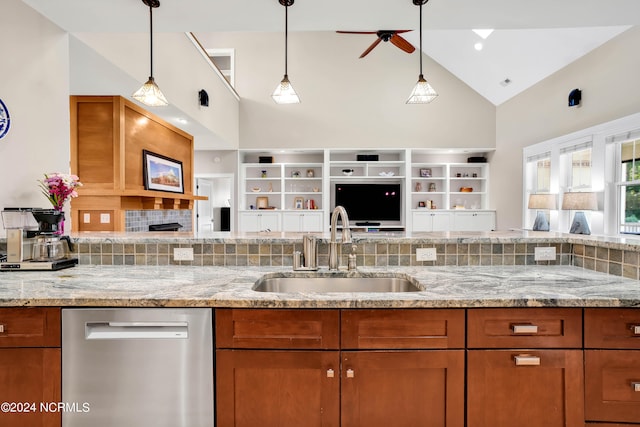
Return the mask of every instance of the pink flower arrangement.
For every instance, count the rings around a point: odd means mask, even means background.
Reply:
[[[78,196],[76,189],[77,187],[82,186],[78,176],[69,174],[53,173],[48,174],[44,174],[44,179],[40,180],[39,181],[43,193],[51,203],[56,210],[62,210],[65,202],[70,198],[74,198]]]

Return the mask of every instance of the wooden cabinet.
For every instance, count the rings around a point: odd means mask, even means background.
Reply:
[[[640,312],[636,309],[602,309],[585,309],[585,391],[586,417],[588,421],[632,423],[640,423],[640,342]]]
[[[582,327],[582,309],[541,309],[531,308],[527,309],[470,309],[467,315],[467,427],[509,427],[522,423],[525,419],[527,427],[583,427],[584,423]]]
[[[216,401],[218,426],[368,426],[401,426],[412,427],[416,425],[458,427],[464,427],[464,310],[325,310],[217,309],[216,314]]]
[[[370,310],[343,310],[341,326],[342,359],[341,422],[342,427],[366,427],[464,426],[464,310],[416,309],[412,310],[374,309]]]
[[[71,201],[72,222],[76,231],[125,231],[125,210],[192,209],[194,200],[205,198],[193,195],[193,137],[133,103],[119,96],[70,96],[71,145],[71,171],[80,177],[83,186],[77,190],[80,196]],[[143,176],[143,149],[182,163],[183,192],[146,191]]]
[[[41,404],[61,402],[61,391],[60,308],[1,308],[0,313],[0,385],[0,402],[8,402],[9,413],[4,411],[0,415],[1,424],[13,427],[55,427],[61,425],[61,414],[55,411],[47,412],[41,408]]]

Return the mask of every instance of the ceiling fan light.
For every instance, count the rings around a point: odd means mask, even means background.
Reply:
[[[147,82],[132,95],[133,98],[145,105],[153,107],[163,106],[167,106],[168,102],[167,100],[155,82],[153,77],[151,76]]]
[[[278,85],[272,95],[272,97],[277,104],[295,104],[300,103],[300,99],[292,86],[289,80],[287,75],[285,73],[284,77]]]
[[[421,74],[409,97],[406,102],[406,104],[426,104],[432,102],[438,95],[434,89],[424,78],[422,74]]]

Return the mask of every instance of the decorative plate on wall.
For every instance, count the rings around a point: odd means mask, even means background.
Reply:
[[[10,118],[9,111],[4,103],[0,98],[0,140],[8,133],[10,126]]]

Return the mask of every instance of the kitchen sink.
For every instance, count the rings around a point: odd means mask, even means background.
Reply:
[[[252,289],[259,292],[288,293],[294,293],[298,292],[311,293],[352,292],[418,292],[422,290],[412,278],[402,275],[393,275],[381,277],[378,275],[370,277],[362,276],[341,276],[330,274],[326,275],[303,275],[299,276],[267,275],[258,280]]]

